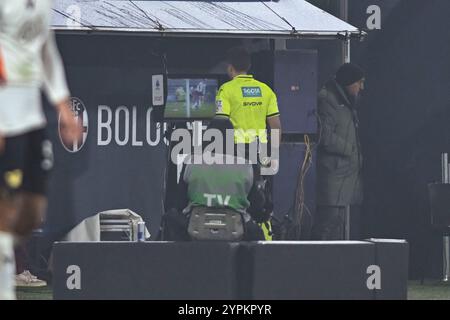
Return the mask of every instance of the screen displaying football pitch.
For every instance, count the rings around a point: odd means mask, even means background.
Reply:
[[[215,113],[215,99],[218,88],[218,79],[196,78],[186,78],[182,79],[180,78],[174,79],[168,78],[168,93],[164,116],[167,119],[206,119],[214,117]]]

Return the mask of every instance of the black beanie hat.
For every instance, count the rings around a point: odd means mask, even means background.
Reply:
[[[346,63],[340,67],[336,74],[336,80],[341,86],[345,87],[355,83],[359,81],[365,77],[364,71],[358,66],[354,64],[350,63]]]

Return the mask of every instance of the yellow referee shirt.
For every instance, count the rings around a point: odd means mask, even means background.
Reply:
[[[265,84],[254,79],[252,75],[239,75],[232,80],[222,85],[219,90],[216,99],[216,115],[229,117],[235,129],[235,143],[251,143],[258,137],[261,143],[267,143],[266,122],[267,118],[273,117],[279,115],[279,111],[276,96],[270,87]]]

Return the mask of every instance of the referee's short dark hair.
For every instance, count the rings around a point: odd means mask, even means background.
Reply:
[[[251,57],[249,53],[244,47],[240,46],[238,47],[234,47],[228,50],[227,55],[227,62],[233,66],[236,71],[241,72],[246,72],[250,69],[251,65]]]

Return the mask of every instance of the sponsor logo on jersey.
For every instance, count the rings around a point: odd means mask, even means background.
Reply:
[[[242,87],[242,93],[243,97],[262,97],[261,87]]]
[[[71,153],[75,153],[81,150],[85,144],[87,139],[88,133],[89,122],[88,121],[88,114],[85,106],[80,99],[75,97],[70,97],[70,104],[71,110],[75,119],[82,124],[83,133],[82,134],[81,139],[73,141],[66,143],[62,138],[61,116],[59,117],[59,121],[58,125],[59,133],[60,140],[63,146],[67,151]]]
[[[17,39],[22,42],[26,43],[34,41],[40,35],[45,33],[47,28],[46,20],[44,16],[38,16],[24,22],[21,26],[17,33]]]
[[[256,107],[261,106],[264,104],[261,102],[243,102],[243,106],[246,107]]]

